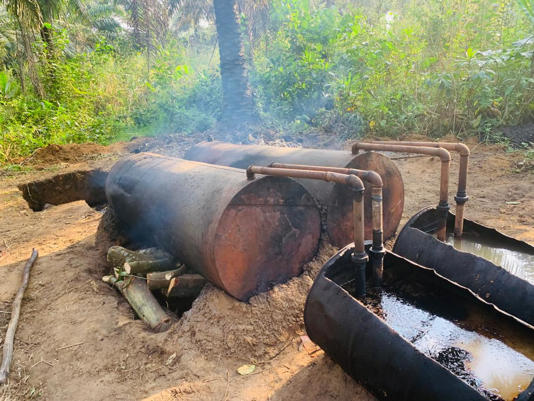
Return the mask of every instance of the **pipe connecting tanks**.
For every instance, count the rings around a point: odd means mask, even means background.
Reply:
[[[372,261],[373,281],[378,284],[381,280],[383,269],[383,259],[385,251],[383,246],[382,219],[382,189],[383,183],[381,177],[376,172],[354,169],[318,166],[272,163],[269,167],[251,166],[247,167],[247,179],[254,179],[256,174],[290,177],[295,178],[306,178],[338,183],[348,185],[354,191],[353,202],[353,224],[354,248],[352,256],[352,261],[356,266],[357,287],[356,292],[359,297],[364,296],[366,279],[365,275],[366,267],[369,258],[365,250],[364,235],[364,214],[363,193],[365,189],[361,178],[372,184],[373,198],[373,244],[371,249]]]
[[[355,142],[352,147],[352,154],[358,154],[360,150],[373,151],[387,151],[405,153],[423,154],[440,157],[441,162],[440,185],[440,199],[437,208],[441,215],[441,225],[437,232],[437,238],[444,242],[446,238],[446,233],[447,217],[449,209],[448,198],[448,187],[450,164],[451,158],[450,154],[446,149],[439,147],[412,146],[386,143],[375,143]]]
[[[286,169],[320,171],[326,171],[357,176],[371,186],[372,220],[372,245],[369,251],[371,255],[370,259],[373,277],[372,278],[375,285],[379,285],[382,281],[383,267],[383,260],[385,253],[385,249],[383,245],[383,181],[380,175],[374,171],[348,168],[322,166],[276,163],[271,163],[270,167]]]
[[[372,143],[416,146],[441,148],[458,153],[460,157],[459,171],[457,192],[454,199],[455,199],[456,204],[454,235],[458,237],[462,236],[463,232],[464,210],[464,205],[469,199],[466,192],[467,180],[468,164],[470,153],[469,147],[461,143],[438,142],[418,141],[372,141]]]

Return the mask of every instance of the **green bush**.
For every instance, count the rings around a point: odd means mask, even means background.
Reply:
[[[52,143],[96,142],[105,144],[137,134],[153,135],[161,133],[202,131],[212,127],[220,112],[221,93],[218,73],[206,70],[194,71],[188,66],[184,48],[174,41],[164,49],[156,49],[148,71],[146,55],[141,53],[119,53],[111,44],[101,40],[92,51],[55,60],[53,66],[54,84],[48,84],[47,99],[39,99],[31,93],[21,93],[19,85],[9,70],[0,72],[0,163],[14,160],[18,157],[27,155],[37,148]]]
[[[521,123],[534,117],[532,54],[534,41],[529,34],[529,25],[514,2],[497,3],[487,0],[460,2],[455,0],[435,1],[393,2],[391,9],[374,12],[370,7],[358,9],[339,9],[334,6],[317,10],[310,9],[309,1],[276,0],[273,5],[273,18],[276,31],[268,35],[256,55],[254,77],[261,105],[265,111],[287,121],[305,121],[311,126],[345,119],[347,115],[355,114],[363,121],[367,131],[377,135],[394,137],[412,132],[438,137],[451,133],[458,135],[478,135],[485,140],[497,137],[499,126]],[[354,124],[353,136],[361,134],[359,124]],[[349,124],[342,124],[341,131],[350,133]]]

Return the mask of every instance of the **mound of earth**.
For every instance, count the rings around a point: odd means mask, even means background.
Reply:
[[[26,160],[34,164],[47,164],[70,163],[81,161],[91,157],[95,157],[99,155],[111,153],[115,151],[114,147],[110,147],[93,143],[87,143],[83,144],[68,144],[62,145],[52,144],[37,150]]]

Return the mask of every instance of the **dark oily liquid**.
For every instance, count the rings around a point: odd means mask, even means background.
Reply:
[[[460,238],[456,238],[452,233],[448,233],[446,242],[454,247],[455,249],[473,254],[490,261],[511,273],[533,284],[534,284],[534,255],[528,254],[515,250],[508,249],[503,247],[499,247],[494,244],[466,233]]]
[[[466,328],[471,324],[480,328],[480,322],[455,322],[424,310],[388,291],[379,290],[364,301],[373,312],[385,320],[389,326],[426,355],[435,360],[490,399],[512,401],[519,393],[527,388],[534,376],[534,351],[531,344],[518,344],[515,349],[496,338],[489,338],[477,332]]]

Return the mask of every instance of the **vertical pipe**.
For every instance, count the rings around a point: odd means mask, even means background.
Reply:
[[[469,150],[468,150],[460,155],[460,163],[458,185],[457,193],[455,197],[456,205],[455,221],[455,225],[454,232],[456,237],[461,237],[463,233],[464,209],[465,203],[469,200],[466,192],[467,180],[467,174],[469,155]]]
[[[361,150],[365,150],[370,151],[374,150],[379,151],[386,151],[406,153],[425,154],[440,157],[441,161],[440,186],[440,198],[439,203],[436,209],[440,212],[440,225],[437,232],[437,237],[443,242],[446,238],[446,231],[448,211],[449,209],[448,198],[449,170],[451,157],[449,152],[445,149],[440,147],[434,147],[412,146],[385,143],[371,143],[357,142],[352,145],[352,153],[356,154]]]
[[[373,226],[373,237],[372,246],[370,250],[370,259],[372,270],[372,284],[376,286],[380,285],[382,281],[383,271],[383,261],[385,253],[385,249],[383,246],[383,227],[382,198],[382,187],[373,186],[371,198],[372,202]]]
[[[320,170],[322,169],[309,170],[290,168],[264,167],[257,166],[249,166],[246,171],[247,178],[250,180],[254,179],[256,174],[320,180],[339,183],[347,185],[353,190],[353,222],[354,250],[351,258],[356,270],[356,288],[355,292],[356,296],[361,297],[365,296],[365,283],[366,279],[365,275],[366,267],[369,258],[365,250],[365,241],[364,210],[363,193],[365,189],[361,179],[357,176],[353,174],[345,174]]]
[[[460,161],[458,183],[457,193],[455,197],[456,207],[454,233],[456,237],[461,237],[463,233],[463,227],[464,205],[469,199],[466,192],[467,178],[468,163],[470,152],[469,148],[465,144],[461,143],[438,142],[420,141],[372,141],[372,143],[381,144],[399,145],[442,148],[451,151],[456,151],[460,156]]]
[[[321,166],[293,164],[271,163],[269,167],[299,170],[322,171],[327,171],[345,174],[352,174],[371,184],[372,223],[372,246],[369,251],[372,270],[372,285],[380,285],[382,280],[383,268],[383,260],[385,252],[383,245],[383,181],[380,175],[374,171],[345,168]],[[354,229],[357,227],[356,220],[353,225]],[[356,238],[356,233],[353,237]]]
[[[366,265],[369,260],[367,253],[365,252],[364,239],[364,209],[363,196],[362,192],[355,192],[353,200],[354,238],[354,250],[351,259],[355,267],[355,273],[356,279],[354,292],[356,297],[363,298],[366,293]]]
[[[441,166],[440,193],[440,199],[437,208],[441,216],[441,225],[437,232],[437,238],[442,241],[446,241],[447,219],[449,209],[448,198],[448,187],[449,175],[450,161],[442,161]]]

